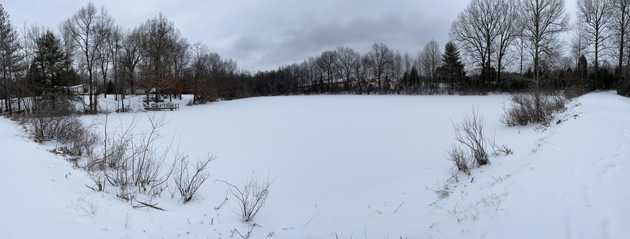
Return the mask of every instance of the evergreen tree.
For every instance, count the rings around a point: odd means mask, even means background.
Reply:
[[[15,81],[20,68],[22,57],[19,53],[20,47],[17,34],[10,23],[8,14],[5,10],[3,5],[0,3],[0,75],[2,83],[2,94],[4,101],[4,109],[9,112],[12,112],[12,107],[10,99],[13,98],[12,90],[10,89]]]
[[[452,42],[448,42],[445,46],[445,50],[442,59],[442,65],[439,70],[441,78],[449,84],[449,89],[451,92],[455,90],[457,84],[461,84],[463,79],[465,75],[464,70],[464,65],[461,63],[459,50],[456,45]]]
[[[577,80],[577,86],[580,91],[584,91],[586,86],[585,87],[585,82],[588,77],[588,65],[586,57],[583,55],[581,56],[580,56],[578,60],[578,64],[576,68]]]
[[[58,38],[52,33],[52,32],[48,31],[36,40],[36,47],[35,56],[30,69],[30,78],[33,82],[35,94],[48,94],[59,93],[63,86],[68,86],[78,82],[78,77],[72,68],[70,60],[64,51]]]
[[[401,80],[401,84],[404,91],[408,91],[410,89],[411,83],[409,76],[409,72],[407,71],[405,71]]]
[[[409,80],[413,89],[417,91],[419,88],[420,83],[420,79],[418,71],[416,67],[414,65],[414,68],[413,66],[409,75]]]

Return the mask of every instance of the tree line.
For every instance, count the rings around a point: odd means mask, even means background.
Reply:
[[[452,23],[450,41],[442,45],[436,41],[429,41],[418,54],[402,53],[382,43],[376,43],[365,53],[343,46],[323,52],[302,62],[281,67],[277,69],[252,73],[240,70],[234,60],[223,58],[200,43],[190,43],[180,32],[174,23],[161,14],[147,20],[138,26],[128,28],[120,26],[106,10],[91,3],[84,6],[62,23],[58,31],[36,26],[26,26],[20,32],[13,26],[4,7],[0,4],[0,50],[2,111],[9,112],[28,110],[34,100],[54,103],[59,99],[74,97],[79,93],[86,95],[87,113],[97,113],[99,96],[116,98],[120,110],[125,111],[125,100],[128,95],[145,94],[147,101],[171,100],[184,94],[194,94],[194,103],[203,103],[214,100],[270,95],[339,93],[360,94],[431,94],[482,93],[492,91],[515,91],[531,89],[573,89],[580,92],[617,88],[620,94],[630,95],[629,73],[627,67],[630,62],[628,30],[630,26],[630,0],[578,0],[578,14],[574,24],[570,24],[563,0],[472,0]],[[573,32],[568,56],[564,51],[562,34]],[[78,92],[72,87],[81,86]]]

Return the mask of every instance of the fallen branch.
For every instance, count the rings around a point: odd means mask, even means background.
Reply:
[[[221,209],[227,202],[229,200],[228,195],[230,194],[226,192],[226,194],[225,198],[220,204],[215,207],[214,206],[214,210],[218,210],[217,211]]]
[[[131,207],[136,208],[144,208],[146,207],[155,209],[161,211],[166,211],[166,210],[157,206],[157,204],[151,204],[139,201],[136,201],[136,202],[141,205],[134,205]]]

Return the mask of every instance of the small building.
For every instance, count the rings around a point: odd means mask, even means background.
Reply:
[[[63,87],[66,92],[70,94],[77,95],[83,94],[87,93],[87,88],[83,85],[85,84],[79,84],[81,85],[69,86]]]

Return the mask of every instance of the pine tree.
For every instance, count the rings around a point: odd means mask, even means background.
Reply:
[[[20,47],[17,34],[10,23],[8,14],[5,10],[3,5],[0,3],[0,76],[2,80],[2,86],[5,111],[12,112],[12,107],[11,100],[13,97],[10,88],[16,80],[22,58],[19,53]]]
[[[409,72],[407,71],[405,71],[401,80],[402,89],[407,92],[411,84],[409,77]]]
[[[412,67],[409,77],[409,80],[413,89],[417,91],[419,89],[420,79],[418,71],[416,67]]]
[[[464,70],[464,66],[460,59],[460,54],[458,49],[454,42],[448,42],[445,46],[445,50],[442,59],[442,65],[439,70],[441,76],[449,85],[451,92],[454,91],[457,85],[463,83],[461,82],[465,76]]]
[[[584,55],[580,56],[578,60],[578,64],[576,68],[577,80],[577,86],[580,91],[584,91],[586,86],[586,81],[588,78],[588,65],[586,57]]]
[[[29,74],[35,88],[34,91],[37,94],[50,94],[59,93],[63,86],[67,86],[76,82],[78,77],[72,68],[69,58],[65,52],[64,52],[59,39],[52,32],[48,31],[36,40],[36,47],[35,56],[31,66]]]

